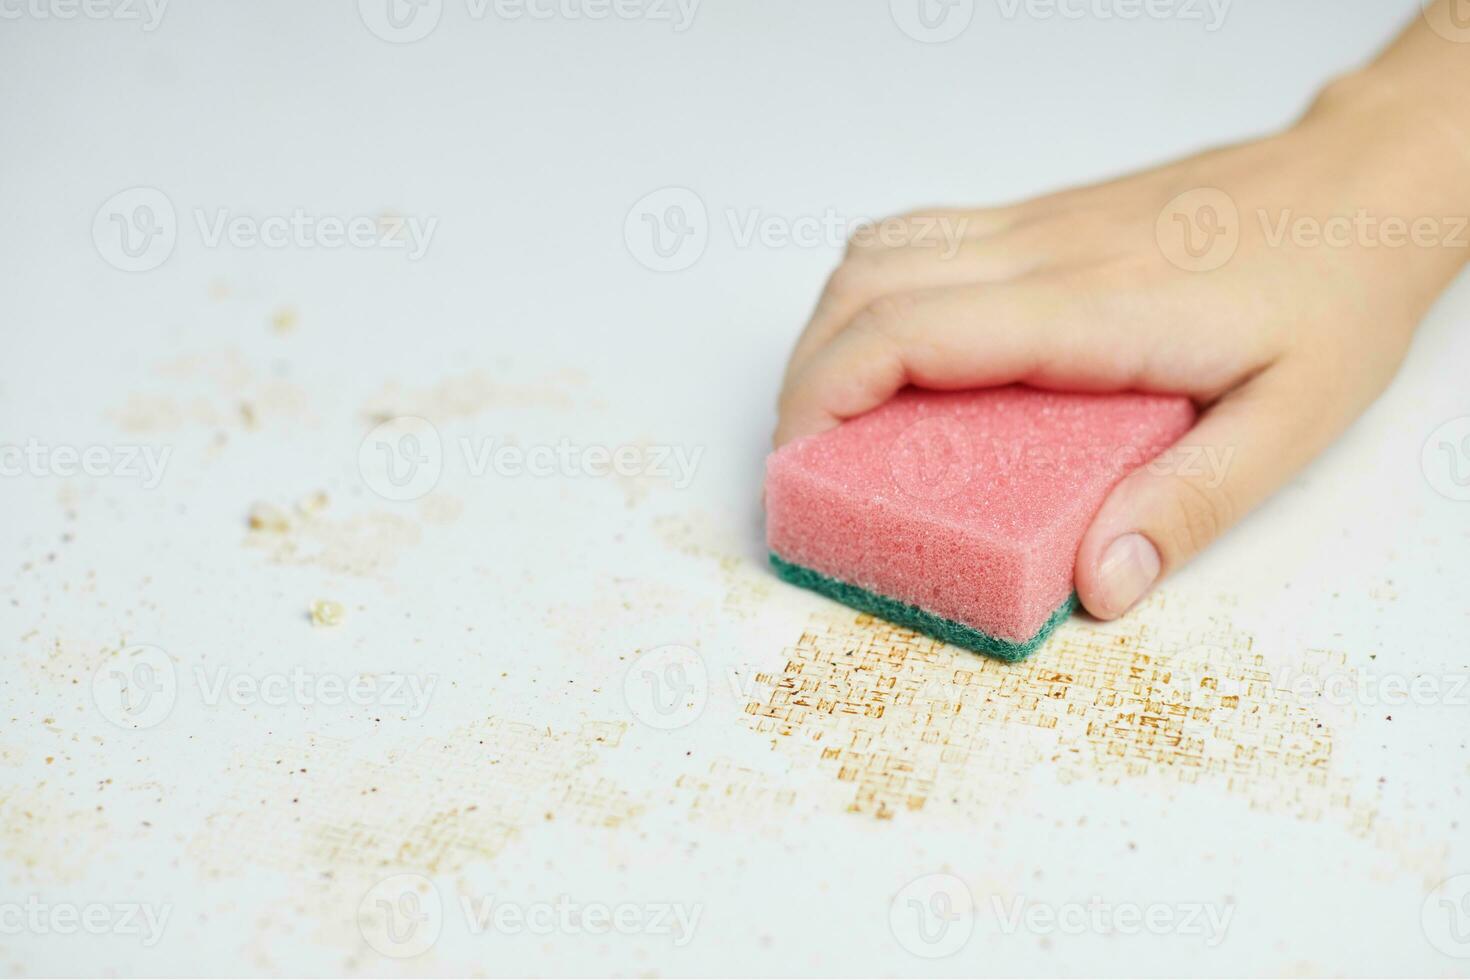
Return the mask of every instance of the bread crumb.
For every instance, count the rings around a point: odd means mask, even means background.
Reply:
[[[275,312],[271,319],[271,325],[277,333],[284,334],[292,332],[297,325],[298,319],[296,311],[289,307],[283,307]]]
[[[311,619],[314,626],[323,627],[333,627],[341,624],[345,615],[344,607],[336,601],[324,599],[317,599],[311,605]]]
[[[325,510],[329,504],[329,498],[326,492],[318,490],[306,495],[298,500],[295,505],[296,512],[303,517],[309,517]]]
[[[290,518],[284,510],[273,504],[262,502],[258,502],[252,505],[248,519],[249,527],[253,530],[274,533],[284,533],[290,530]]]

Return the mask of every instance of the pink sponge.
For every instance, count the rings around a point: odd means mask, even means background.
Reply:
[[[1134,394],[1072,394],[1011,386],[957,393],[907,389],[881,407],[825,433],[788,444],[768,457],[766,481],[767,540],[773,564],[783,578],[952,642],[1008,659],[1019,659],[1037,647],[1072,608],[1074,561],[1082,535],[1111,488],[1128,472],[1151,459],[1191,427],[1196,413],[1186,397]]]

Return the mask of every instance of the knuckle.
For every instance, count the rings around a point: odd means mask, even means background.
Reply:
[[[866,270],[858,263],[844,260],[830,275],[824,290],[825,302],[832,303],[843,301],[862,294],[866,281],[870,278]]]
[[[909,292],[885,295],[872,300],[866,304],[854,319],[853,323],[855,328],[873,333],[887,339],[895,339],[901,335],[914,316],[917,306],[917,298]]]
[[[848,256],[857,255],[884,244],[885,232],[897,225],[901,227],[907,225],[909,221],[908,216],[898,216],[875,220],[871,219],[860,221],[847,237],[846,251]]]

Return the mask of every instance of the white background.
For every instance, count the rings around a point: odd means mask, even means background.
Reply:
[[[1123,19],[1103,0],[1072,16],[961,2],[945,44],[910,37],[903,2],[704,0],[685,29],[657,16],[591,19],[574,6],[537,19],[450,0],[424,8],[413,43],[384,40],[374,2],[169,3],[151,31],[145,7],[63,20],[63,3],[3,6],[0,183],[0,438],[6,444],[168,448],[163,483],[30,472],[0,479],[0,904],[150,903],[172,909],[162,941],[0,929],[0,968],[18,973],[1142,973],[1467,973],[1420,916],[1438,882],[1469,871],[1467,706],[1351,704],[1335,713],[1328,779],[1373,813],[1373,833],[1246,802],[1231,782],[1063,780],[1042,764],[988,803],[962,778],[923,809],[884,821],[846,810],[840,780],[756,728],[726,676],[780,671],[805,628],[835,607],[771,582],[761,566],[759,483],[781,365],[838,246],[742,244],[736,227],[752,218],[857,220],[928,204],[1004,202],[1284,126],[1326,79],[1361,63],[1417,11],[1415,2],[1238,2],[1213,15]],[[1326,649],[1355,669],[1452,679],[1470,671],[1470,504],[1446,494],[1448,459],[1420,452],[1440,425],[1470,414],[1468,295],[1459,284],[1428,319],[1397,382],[1339,444],[1117,630],[1148,629],[1199,661],[1192,638],[1225,615],[1269,666],[1293,666]],[[694,481],[471,476],[451,458],[431,498],[395,504],[364,486],[357,453],[385,391],[422,392],[404,398],[445,440],[672,446],[701,452]],[[675,947],[665,936],[473,936],[454,916],[456,893],[514,902],[684,903],[704,910],[693,942]],[[302,666],[318,672],[435,674],[439,687],[424,713],[203,702],[192,685],[195,668],[261,676]],[[1235,919],[1217,947],[1187,936],[997,934],[987,928],[991,894],[1037,902],[1230,903]],[[209,244],[197,222],[229,215],[401,216],[436,223],[427,250]],[[419,959],[380,956],[354,921],[366,888],[397,873],[424,874],[449,907],[440,940]],[[116,727],[91,698],[92,675],[119,649],[142,642],[164,650],[182,684],[167,718],[142,732]],[[668,644],[698,649],[710,692],[699,719],[670,733],[644,723],[622,689],[638,652]],[[952,873],[981,909],[973,938],[946,959],[920,959],[888,926],[908,881]],[[603,721],[628,727],[577,787],[617,785],[630,803],[619,827],[538,818],[541,805],[572,808],[561,776],[499,783],[488,765],[583,769],[569,732]],[[120,272],[93,238],[94,217],[115,194],[139,186],[164,194],[178,239],[157,269]],[[681,271],[649,270],[635,203],[666,187],[690,190],[707,215],[705,251]],[[408,841],[482,790],[502,808],[529,801],[503,844],[430,868]],[[285,506],[320,488],[333,521],[388,521],[303,541],[289,556],[247,539],[246,515],[257,500]],[[797,799],[773,811],[726,800],[701,818],[681,793],[726,758]],[[426,741],[455,743],[475,777],[459,785],[415,749]],[[464,734],[516,723],[549,733],[501,749]],[[341,627],[312,627],[305,610],[323,596],[349,607]],[[345,823],[372,840],[344,859],[320,839]],[[290,782],[271,767],[293,757],[329,760]],[[374,810],[371,766],[403,813]],[[988,735],[997,751],[1034,737],[999,724]]]

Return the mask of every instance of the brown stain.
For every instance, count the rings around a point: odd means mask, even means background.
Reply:
[[[739,620],[752,620],[767,613],[767,604],[777,581],[763,563],[758,563],[740,555],[741,543],[731,535],[718,530],[723,522],[702,514],[661,515],[652,521],[653,532],[664,546],[688,558],[713,562],[718,570],[724,590],[721,612]]]
[[[494,859],[530,824],[565,820],[584,827],[616,828],[635,818],[644,807],[596,770],[618,745],[628,727],[623,722],[588,722],[569,732],[495,718],[490,718],[377,760],[362,757],[350,740],[311,737],[302,745],[265,746],[233,764],[228,776],[239,785],[227,807],[207,818],[205,829],[190,845],[190,855],[210,874],[229,874],[258,863],[286,870],[336,874],[409,867],[427,872],[454,871],[475,860]]]
[[[100,805],[82,806],[67,802],[67,795],[43,786],[0,789],[0,856],[8,870],[10,878],[67,882],[81,877],[107,844],[115,840],[117,835]]]
[[[223,350],[182,355],[160,364],[154,373],[170,385],[170,393],[139,391],[131,392],[124,403],[108,412],[109,418],[124,432],[137,435],[172,433],[198,428],[215,429],[220,434],[257,431],[261,429],[320,425],[305,388],[283,378],[264,376],[238,349]]]
[[[423,533],[417,523],[400,515],[380,511],[335,517],[318,510],[305,510],[298,508],[280,523],[249,521],[250,526],[245,542],[246,547],[262,551],[275,564],[290,566],[311,566],[342,574],[368,578],[377,577],[391,569],[402,554],[420,543]],[[274,507],[275,512],[286,515],[286,508]]]
[[[767,692],[745,704],[750,726],[782,751],[808,762],[849,788],[846,809],[881,820],[924,808],[938,796],[966,807],[987,806],[999,783],[1012,785],[1041,765],[1063,783],[1085,780],[1107,784],[1161,779],[1182,787],[1205,783],[1256,808],[1312,820],[1334,817],[1359,834],[1372,829],[1377,809],[1354,794],[1350,781],[1333,772],[1333,729],[1274,683],[1251,639],[1220,618],[1183,630],[1156,625],[1161,600],[1135,613],[1123,632],[1071,622],[1028,661],[1014,665],[980,657],[867,615],[849,614],[817,619],[788,650],[782,670],[756,677]]]
[[[750,813],[790,813],[800,797],[798,789],[766,773],[742,766],[727,758],[717,758],[704,771],[683,773],[675,781],[675,798],[691,823],[708,825],[723,830],[751,830]]]
[[[517,372],[506,369],[499,378],[483,369],[447,377],[427,387],[412,387],[390,382],[370,397],[360,413],[371,422],[379,423],[403,416],[421,417],[436,422],[473,417],[491,408],[536,408],[566,410],[576,407],[587,384],[586,376],[576,370],[566,370],[526,383],[510,380],[519,376]]]

